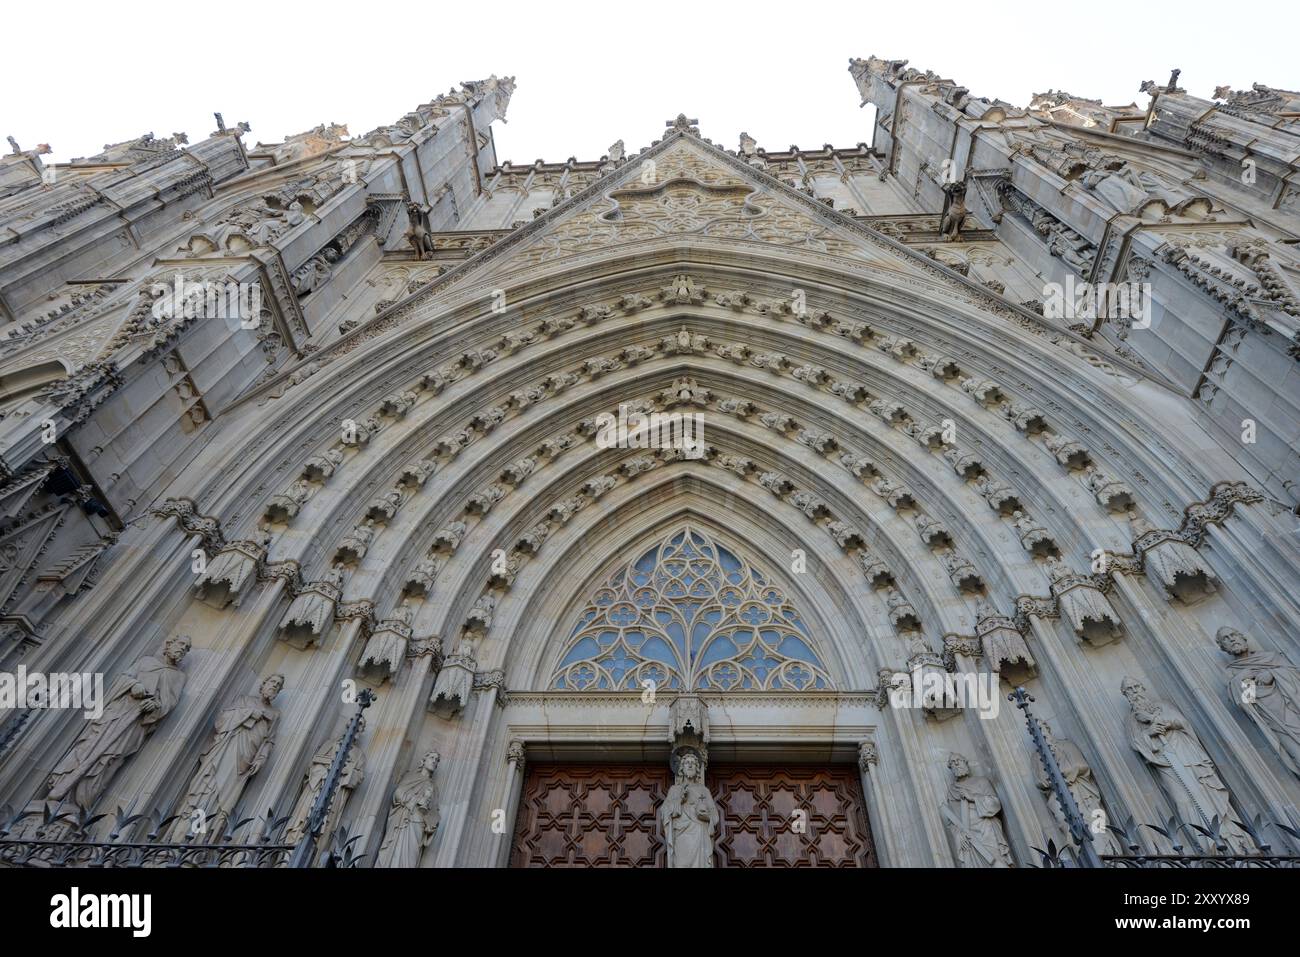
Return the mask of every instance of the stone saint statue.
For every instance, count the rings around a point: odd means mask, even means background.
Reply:
[[[431,841],[439,825],[440,820],[433,777],[440,762],[439,752],[431,750],[424,756],[419,765],[406,774],[398,783],[392,796],[386,831],[376,858],[375,866],[389,868],[413,868],[418,866],[424,850]]]
[[[284,843],[298,844],[308,833],[310,814],[325,785],[329,770],[346,734],[346,730],[337,738],[327,739],[316,752],[307,771],[302,791],[294,808],[284,835]],[[339,781],[318,836],[317,847],[327,847],[351,793],[364,779],[364,753],[360,745],[359,736],[366,726],[363,716],[358,723],[357,736],[340,772]]]
[[[1233,628],[1223,627],[1217,633],[1217,644],[1233,658],[1227,666],[1229,695],[1256,725],[1274,749],[1285,767],[1293,774],[1300,776],[1300,671],[1279,653],[1252,650],[1245,635]]]
[[[1072,741],[1056,737],[1047,722],[1042,721],[1042,730],[1078,809],[1093,837],[1093,847],[1100,855],[1121,855],[1125,852],[1111,831],[1107,829],[1109,818],[1104,809],[1101,792],[1081,751]],[[1070,835],[1069,824],[1053,789],[1046,770],[1040,761],[1036,761],[1037,773],[1036,783],[1048,804],[1050,810],[1065,835]]]
[[[1185,717],[1168,702],[1151,697],[1143,683],[1127,677],[1122,680],[1121,691],[1130,704],[1128,731],[1132,746],[1157,773],[1164,791],[1183,822],[1208,828],[1215,815],[1220,819],[1222,836],[1234,853],[1248,854],[1252,852],[1250,838],[1234,823],[1238,813],[1232,808],[1230,791],[1218,776],[1215,766]]]
[[[952,838],[959,868],[1010,868],[1014,866],[1000,818],[1001,804],[991,781],[985,777],[972,775],[968,760],[962,755],[955,753],[948,758],[947,766],[952,776],[942,813]]]
[[[108,692],[102,715],[88,723],[71,749],[55,767],[49,780],[48,799],[55,802],[68,802],[84,810],[91,810],[118,769],[137,752],[163,719],[177,706],[187,678],[178,666],[192,646],[189,636],[177,635],[166,640],[159,656],[146,656],[137,661],[133,668],[119,675]]]
[[[213,843],[221,838],[247,782],[259,771],[269,757],[280,712],[271,704],[284,686],[284,676],[275,674],[263,679],[256,695],[243,695],[217,716],[213,740],[201,755],[198,768],[180,805],[178,817],[171,827],[170,840],[178,844],[192,834],[196,843]]]
[[[713,868],[713,847],[720,816],[713,797],[703,782],[703,761],[694,749],[684,749],[676,758],[675,781],[659,811],[667,851],[667,868]]]

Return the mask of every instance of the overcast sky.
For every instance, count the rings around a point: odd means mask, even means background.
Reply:
[[[55,162],[93,154],[104,146],[150,131],[161,137],[180,130],[196,141],[215,129],[212,112],[253,125],[245,143],[274,142],[323,122],[345,123],[355,136],[392,121],[448,87],[493,73],[517,76],[507,124],[495,126],[499,160],[597,159],[619,137],[634,151],[660,135],[665,120],[683,111],[700,120],[703,135],[731,148],[745,129],[765,148],[848,146],[870,139],[869,120],[847,71],[849,57],[909,58],[912,65],[954,79],[976,94],[1024,105],[1032,93],[1054,88],[1112,103],[1147,102],[1137,88],[1144,78],[1165,82],[1172,67],[1182,67],[1181,86],[1208,98],[1217,85],[1300,87],[1296,48],[1300,19],[1293,2],[1175,3],[1099,0],[1082,4],[963,2],[735,2],[731,0],[621,0],[617,2],[379,2],[361,3],[225,0],[7,3],[0,46],[5,69],[0,86],[0,135],[15,135],[24,149],[50,142]]]

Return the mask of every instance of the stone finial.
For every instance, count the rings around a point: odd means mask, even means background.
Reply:
[[[681,132],[688,133],[692,135],[699,136],[698,119],[690,119],[683,113],[679,113],[677,117],[673,120],[666,121],[665,126],[675,132]]]

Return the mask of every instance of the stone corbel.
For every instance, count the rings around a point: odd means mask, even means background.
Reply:
[[[878,766],[879,760],[878,750],[873,739],[868,739],[859,743],[858,754],[858,765],[860,773],[864,776],[868,775],[872,767]]]
[[[693,747],[705,754],[709,740],[708,706],[700,696],[683,694],[676,697],[670,707],[669,741],[674,751],[682,747]]]
[[[978,637],[956,633],[946,633],[942,639],[944,647],[943,658],[945,669],[950,672],[958,671],[957,657],[967,658],[973,661],[978,660],[983,654],[983,649]]]
[[[494,701],[497,707],[504,708],[508,691],[505,682],[505,674],[503,669],[493,669],[491,670],[475,672],[472,683],[472,690],[477,691],[496,690]]]
[[[293,559],[269,563],[264,562],[258,571],[258,582],[267,582],[279,579],[283,580],[287,590],[292,594],[296,594],[301,588],[301,565]]]
[[[191,499],[167,499],[164,503],[153,510],[152,515],[163,518],[173,518],[181,529],[187,534],[200,536],[204,550],[210,553],[216,553],[225,547],[226,541],[217,518],[200,515],[195,504]]]
[[[526,747],[523,741],[513,738],[507,745],[505,757],[507,762],[511,767],[511,771],[516,774],[522,773],[526,766]]]

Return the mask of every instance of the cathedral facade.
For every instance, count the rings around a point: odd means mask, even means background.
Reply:
[[[1021,107],[979,96],[935,74],[874,57],[850,62],[843,107],[876,106],[870,145],[766,150],[743,132],[736,150],[715,144],[687,114],[595,160],[499,164],[491,132],[514,91],[513,77],[470,82],[361,137],[331,123],[268,145],[225,123],[201,141],[148,134],[57,166],[15,143],[0,163],[0,754],[0,865],[28,862],[33,848],[130,840],[175,848],[267,839],[309,864],[334,851],[363,866],[1035,866],[1047,841],[1104,858],[1171,851],[1153,825],[1174,822],[1186,852],[1229,857],[1300,851],[1277,825],[1300,825],[1300,94],[1263,86],[1201,98],[1170,81],[1142,85],[1147,104],[1116,106],[1052,91]]]

